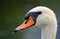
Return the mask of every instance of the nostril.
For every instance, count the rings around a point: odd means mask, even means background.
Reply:
[[[29,16],[25,16],[24,19],[25,21],[26,19],[25,24],[28,22],[29,18]]]
[[[25,25],[28,21],[28,18],[25,23]]]

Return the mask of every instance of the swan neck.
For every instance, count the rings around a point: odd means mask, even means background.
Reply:
[[[49,27],[45,26],[47,27],[40,29],[42,30],[42,34],[41,39],[55,39],[56,37],[56,31],[57,29],[55,24],[55,26],[51,25],[52,26],[47,26]]]

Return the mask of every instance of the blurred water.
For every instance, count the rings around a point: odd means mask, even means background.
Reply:
[[[25,30],[25,32],[24,36],[25,34],[24,39],[40,39],[41,37],[41,29],[38,27],[33,27],[35,26],[31,27]]]

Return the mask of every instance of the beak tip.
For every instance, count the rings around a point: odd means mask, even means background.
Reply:
[[[18,30],[14,30],[16,31],[12,32],[12,34],[16,34],[14,33],[18,32]]]

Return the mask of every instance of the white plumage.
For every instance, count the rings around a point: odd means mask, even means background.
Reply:
[[[15,33],[16,32],[20,30],[25,29],[31,26],[33,26],[41,28],[41,32],[42,30],[41,35],[41,39],[56,39],[57,26],[57,21],[56,16],[54,12],[55,11],[53,11],[50,9],[46,7],[42,6],[37,6],[39,7],[36,7],[32,9],[29,11],[28,12],[24,18],[25,18],[24,22],[15,29]],[[37,29],[36,27],[35,29]],[[32,28],[32,30],[33,30],[33,29]]]
[[[54,12],[55,11],[53,11],[50,9],[46,7],[42,6],[37,6],[39,7],[36,7],[30,10],[27,14],[29,14],[29,12],[38,12],[39,11],[43,13],[41,14],[37,17],[37,18],[35,26],[38,27],[40,27],[42,31],[41,38],[42,39],[56,39],[57,26],[57,21],[56,16]]]

